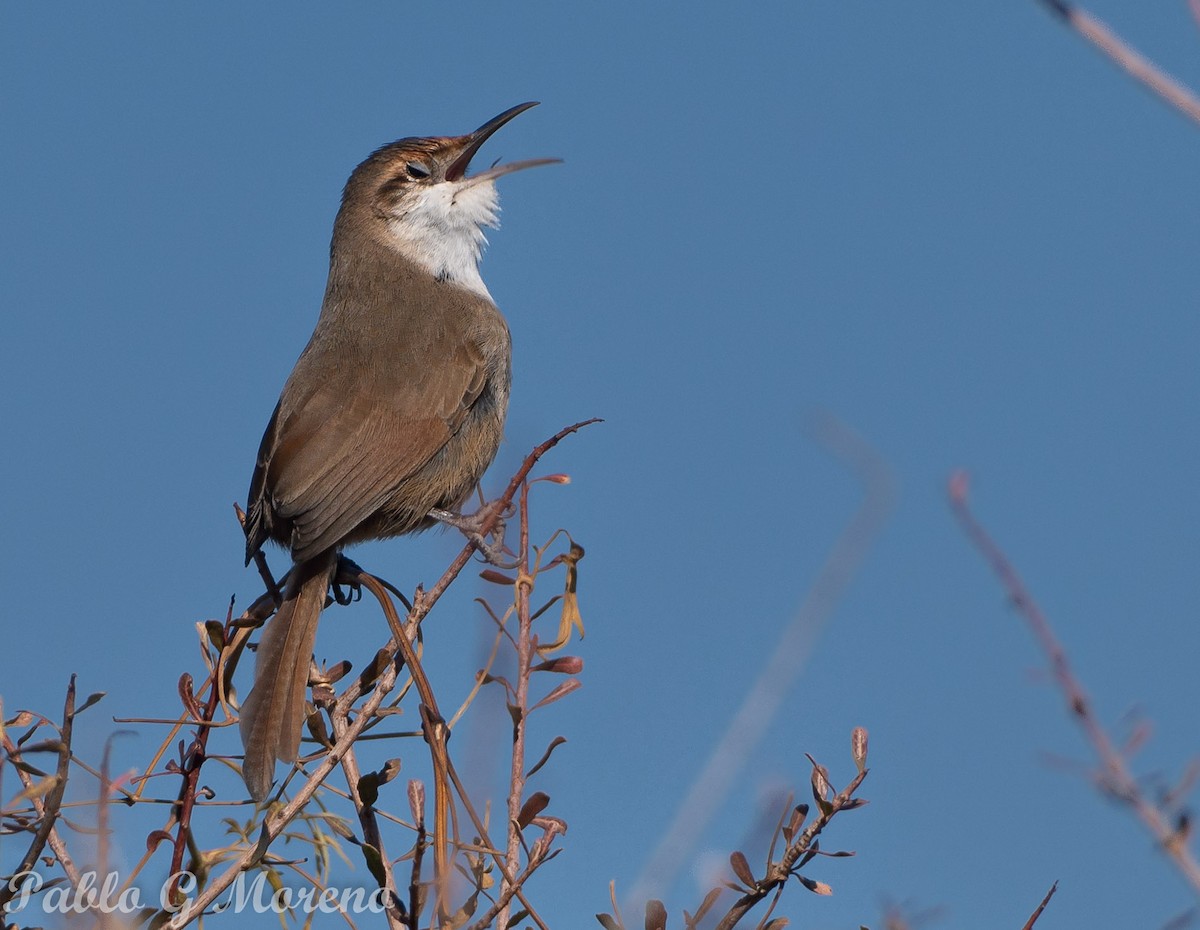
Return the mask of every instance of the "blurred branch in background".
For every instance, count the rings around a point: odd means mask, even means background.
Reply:
[[[812,429],[817,439],[851,471],[863,487],[864,499],[836,541],[800,607],[768,654],[767,661],[703,766],[628,896],[634,907],[665,892],[695,848],[700,837],[802,673],[817,636],[890,515],[895,495],[891,475],[881,457],[857,434],[829,415],[817,416]]]
[[[968,478],[961,470],[951,477],[947,491],[951,508],[971,542],[989,564],[1018,613],[1026,622],[1048,662],[1055,682],[1067,704],[1069,714],[1082,731],[1095,754],[1098,765],[1089,775],[1099,791],[1126,806],[1134,813],[1195,893],[1200,898],[1200,867],[1190,846],[1192,815],[1182,799],[1191,785],[1192,773],[1185,774],[1178,787],[1159,798],[1150,798],[1130,769],[1130,760],[1143,741],[1137,740],[1120,748],[1097,717],[1085,688],[1073,671],[1066,653],[1048,621],[1009,559],[971,512],[968,502]]]
[[[1074,4],[1061,0],[1039,0],[1043,5],[1082,37],[1097,47],[1121,68],[1194,122],[1200,125],[1200,99],[1188,88],[1168,75],[1115,34],[1108,26]],[[1189,0],[1193,13],[1200,20],[1200,1]]]

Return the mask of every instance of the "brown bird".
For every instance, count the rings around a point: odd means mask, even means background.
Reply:
[[[411,533],[451,518],[491,464],[501,440],[510,389],[510,335],[478,272],[485,227],[497,225],[496,177],[557,159],[541,159],[504,164],[467,177],[469,164],[483,142],[510,119],[537,104],[525,103],[507,110],[464,137],[404,138],[378,149],[350,174],[334,225],[328,281],[318,325],[286,383],[262,441],[248,494],[246,564],[269,538],[290,549],[293,564],[280,606],[262,634],[257,653],[254,685],[241,707],[240,728],[245,751],[243,776],[252,799],[263,801],[271,790],[275,761],[294,762],[299,749],[309,668],[317,625],[340,549],[353,543]]]

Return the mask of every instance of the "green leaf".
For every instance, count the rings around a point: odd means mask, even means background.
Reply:
[[[381,854],[377,848],[368,844],[363,844],[361,848],[363,851],[366,864],[368,869],[377,882],[379,887],[386,887],[386,872]]]

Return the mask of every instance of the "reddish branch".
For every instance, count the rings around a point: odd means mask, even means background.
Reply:
[[[1031,915],[1022,930],[1031,930],[1044,911],[1049,902],[1057,890],[1057,880],[1051,887],[1035,910]]]
[[[972,514],[967,499],[967,479],[961,472],[952,477],[949,486],[949,498],[952,509],[970,540],[987,561],[1013,603],[1031,630],[1050,665],[1054,680],[1066,700],[1070,714],[1091,744],[1101,766],[1099,784],[1102,790],[1130,807],[1194,890],[1200,894],[1200,866],[1186,842],[1186,829],[1176,825],[1168,812],[1147,798],[1129,768],[1125,757],[1097,718],[1085,689],[1072,670],[1066,654],[1050,624],[1009,559]]]
[[[191,821],[197,798],[200,774],[207,757],[207,744],[219,705],[218,666],[214,665],[214,671],[208,681],[208,695],[203,708],[199,708],[196,695],[191,690],[191,676],[185,674],[180,681],[180,689],[185,705],[185,712],[189,713],[198,725],[191,746],[184,752],[180,762],[181,787],[177,800],[176,815],[178,826],[174,840],[169,875],[174,876],[169,891],[172,901],[179,902],[179,886],[184,854],[192,839]],[[223,630],[223,640],[227,643],[234,632],[231,601]]]
[[[49,841],[55,850],[60,846],[55,829],[64,797],[71,758],[71,744],[75,714],[76,688],[73,674],[68,686],[63,715],[63,723],[59,731],[57,768],[52,783],[42,799],[34,797],[33,804],[39,815],[40,819],[32,841],[13,875],[18,875],[31,871]],[[20,883],[11,881],[0,884],[0,915],[6,904],[10,902],[20,888]],[[2,740],[6,755],[11,759],[19,758],[20,750],[5,734]],[[60,861],[66,867],[71,866],[70,860],[60,855]],[[27,791],[32,788],[32,782],[21,779]],[[72,878],[77,885],[79,877],[77,873]],[[27,775],[18,767],[18,774]]]
[[[1099,49],[1126,72],[1193,121],[1200,124],[1200,101],[1192,91],[1169,76],[1125,42],[1103,23],[1075,5],[1061,0],[1040,0],[1045,6],[1071,28]],[[1198,9],[1193,1],[1193,10]]]
[[[530,597],[534,583],[529,571],[528,485],[521,487],[520,504],[520,530],[518,576],[514,586],[518,621],[517,657],[518,667],[514,700],[509,708],[513,723],[510,777],[510,791],[507,804],[508,820],[506,856],[507,866],[506,885],[514,884],[520,866],[521,831],[519,821],[525,782],[525,742],[530,668],[534,654],[532,639],[532,617],[530,607]],[[508,927],[509,907],[507,903],[498,912],[497,927]]]

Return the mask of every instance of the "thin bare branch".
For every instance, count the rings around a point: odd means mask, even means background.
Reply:
[[[1031,930],[1038,920],[1056,891],[1058,882],[1055,881],[1040,903],[1031,915],[1021,930]]]
[[[60,745],[54,783],[46,794],[40,810],[40,821],[29,846],[13,874],[18,875],[28,872],[33,868],[52,835],[58,818],[66,787],[71,759],[71,744],[75,712],[76,688],[73,674],[68,685],[63,714],[63,722],[59,732]],[[4,907],[16,894],[20,886],[12,881],[0,884],[0,914]],[[6,735],[5,748],[10,756],[15,755],[17,747],[10,743]]]
[[[1129,806],[1194,891],[1200,895],[1200,866],[1186,840],[1186,830],[1181,830],[1170,815],[1148,798],[1128,766],[1127,761],[1096,715],[1087,692],[1072,670],[1067,655],[1048,621],[1010,560],[973,515],[968,502],[968,481],[964,472],[951,476],[948,495],[951,507],[968,538],[988,563],[1020,615],[1024,619],[1049,663],[1054,680],[1065,700],[1070,714],[1089,742],[1100,764],[1098,784],[1106,794]]]
[[[1192,121],[1200,125],[1200,99],[1188,88],[1165,73],[1152,62],[1126,43],[1105,24],[1077,6],[1064,0],[1039,0],[1043,5],[1073,30],[1100,50],[1130,75]],[[1197,10],[1196,0],[1192,0],[1193,11]]]

